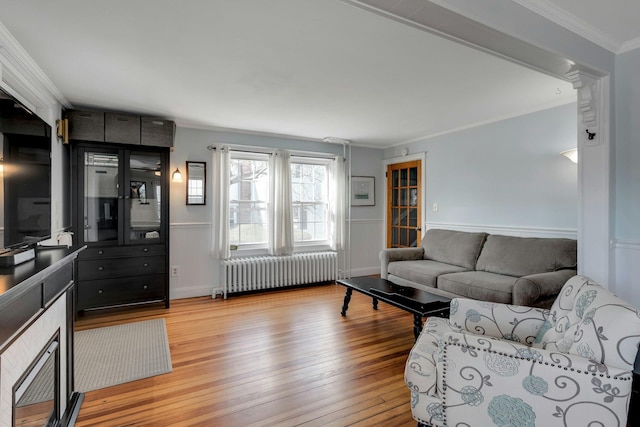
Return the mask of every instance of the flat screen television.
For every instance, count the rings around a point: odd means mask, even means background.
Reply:
[[[0,222],[2,237],[0,246],[5,250],[27,247],[51,236],[51,128],[48,124],[5,91],[0,89],[0,152],[2,156],[0,160],[0,178],[2,182],[0,186],[2,206],[0,210]]]

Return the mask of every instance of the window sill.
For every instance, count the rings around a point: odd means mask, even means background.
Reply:
[[[255,256],[269,256],[267,248],[254,248],[242,249],[240,248],[231,252],[231,258],[237,258]],[[312,244],[297,245],[294,249],[294,253],[317,252],[323,251],[327,251],[331,250],[330,245],[325,243],[320,244],[316,243]]]

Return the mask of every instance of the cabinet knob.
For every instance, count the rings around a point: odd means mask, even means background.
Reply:
[[[103,271],[104,269],[104,267],[103,266],[99,266],[98,269],[98,271]]]
[[[104,251],[103,253],[103,250],[99,250],[98,253],[99,255],[103,255]]]
[[[148,289],[148,285],[144,285],[143,288],[143,289],[147,290],[145,289]]]
[[[144,263],[143,266],[143,267],[147,267],[150,265],[148,263]]]
[[[100,288],[98,291],[98,294],[102,294],[103,292],[102,288],[101,290]]]
[[[148,252],[149,250],[149,249],[145,247],[144,249],[143,247],[143,252]]]

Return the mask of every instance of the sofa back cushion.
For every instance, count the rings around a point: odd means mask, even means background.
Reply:
[[[575,276],[565,284],[558,299],[564,302],[552,305],[549,322],[544,323],[533,346],[580,356],[604,365],[632,371],[640,342],[640,314],[635,307],[627,303],[609,291],[583,276]]]
[[[477,233],[438,229],[429,229],[422,240],[421,244],[424,248],[424,258],[444,263],[451,264],[468,269],[474,269],[479,255],[486,238],[487,234],[481,232]]]
[[[477,262],[476,270],[519,277],[537,273],[551,272],[563,269],[575,269],[577,265],[577,241],[572,239],[552,238],[530,238],[496,235],[488,235]]]

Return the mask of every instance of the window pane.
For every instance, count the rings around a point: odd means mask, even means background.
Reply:
[[[291,168],[292,194],[294,225],[294,242],[324,241],[328,239],[328,213],[329,205],[328,201],[329,177],[327,164],[292,163]]]
[[[242,158],[232,158],[230,162],[230,243],[236,245],[259,244],[266,244],[268,225],[267,209],[269,201],[269,178],[268,161],[264,159]]]

